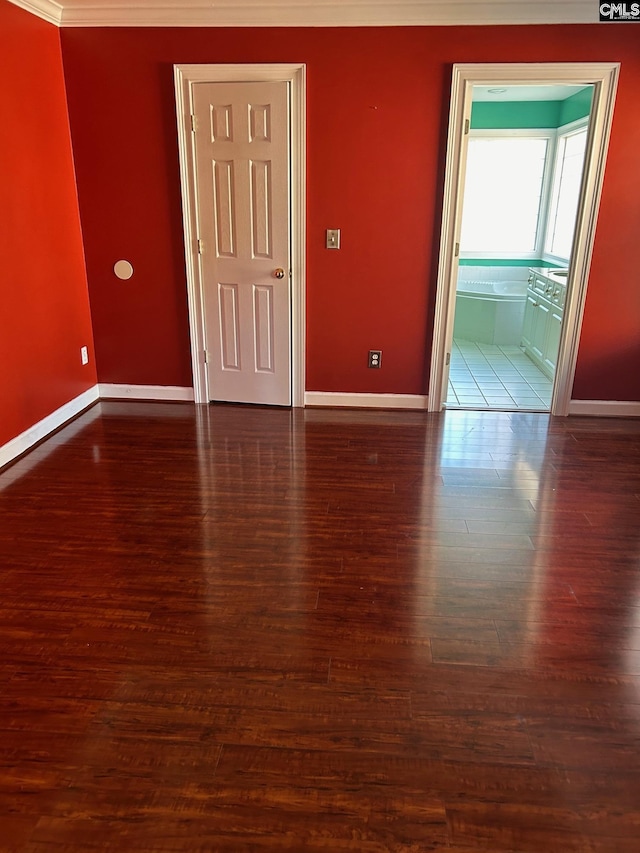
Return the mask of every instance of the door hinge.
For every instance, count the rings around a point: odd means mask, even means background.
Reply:
[[[447,367],[450,363],[450,352],[447,352],[446,355],[446,359],[445,364]]]
[[[204,363],[207,364],[208,364],[208,352],[206,349],[203,351],[204,359]]]
[[[456,242],[455,245],[454,252],[454,256],[457,257],[459,256],[460,246],[459,242]]]
[[[470,124],[469,119],[465,119],[464,134],[465,135],[469,134],[469,132]],[[192,118],[194,118],[193,115]]]
[[[201,239],[197,239],[197,251],[199,255],[203,254],[203,242]]]
[[[196,131],[196,126],[197,126],[195,113],[190,115],[191,125],[191,131],[194,132]]]

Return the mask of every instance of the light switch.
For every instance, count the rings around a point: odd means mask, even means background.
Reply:
[[[340,229],[326,229],[326,249],[340,249]]]

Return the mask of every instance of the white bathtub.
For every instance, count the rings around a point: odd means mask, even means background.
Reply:
[[[454,338],[482,343],[508,346],[520,344],[521,339],[527,288],[527,282],[523,280],[466,280],[458,279],[456,294],[456,308],[454,326]]]
[[[474,299],[483,298],[502,300],[514,299],[516,301],[525,299],[527,290],[527,281],[494,281],[472,280],[469,281],[459,280],[457,284],[457,295]]]

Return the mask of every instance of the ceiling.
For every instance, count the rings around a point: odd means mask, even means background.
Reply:
[[[66,27],[115,26],[360,26],[522,24],[598,23],[598,4],[593,0],[506,0],[457,0],[453,2],[438,0],[10,0],[15,4],[58,26]]]
[[[562,101],[588,87],[581,85],[568,85],[553,84],[549,85],[522,85],[499,87],[495,86],[473,86],[473,102],[497,102],[550,101]]]

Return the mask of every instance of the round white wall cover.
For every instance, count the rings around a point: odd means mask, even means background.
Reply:
[[[114,273],[119,279],[126,280],[131,278],[133,274],[133,266],[129,261],[125,260],[118,260],[114,266]]]

